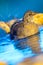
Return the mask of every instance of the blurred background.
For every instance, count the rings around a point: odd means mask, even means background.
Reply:
[[[18,18],[22,18],[25,12],[29,10],[31,10],[37,12],[43,12],[43,0],[0,0],[0,20],[8,21],[9,20],[15,18],[13,17]]]

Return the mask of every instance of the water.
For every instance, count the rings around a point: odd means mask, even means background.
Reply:
[[[30,47],[23,50],[18,50],[20,49],[15,48],[15,43],[18,43],[13,41],[13,39],[11,42],[10,37],[10,35],[9,34],[7,35],[2,39],[0,39],[0,43],[1,41],[0,46],[0,61],[3,61],[8,63],[9,64],[13,64],[14,63],[15,64],[19,62],[23,61],[24,58],[31,57],[35,55],[34,53],[33,55],[31,48]]]
[[[25,41],[27,40],[25,39],[16,41],[12,40],[10,40],[10,34],[6,34],[5,36],[1,37],[0,38],[0,61],[4,61],[5,62],[9,64],[7,65],[15,65],[20,62],[24,60],[24,58],[32,57],[38,54],[33,53],[31,48],[28,46],[25,47],[25,44],[24,47],[26,48],[22,49],[20,46],[21,49],[18,49],[20,48],[15,46],[18,44],[20,44],[20,42]],[[43,52],[43,25],[39,30],[40,34],[40,38],[39,42],[40,42],[41,51]]]
[[[40,42],[39,40],[41,49],[42,53],[43,51],[43,27],[42,25],[39,29],[40,33]]]
[[[43,0],[20,0],[22,1],[18,0],[6,0],[8,1],[4,0],[0,0],[0,20],[6,21],[6,22],[12,19],[17,18],[22,18],[23,17],[25,12],[29,10],[31,10],[37,12],[43,12]]]
[[[7,34],[6,36],[1,39],[0,40],[0,61],[3,61],[8,63],[8,65],[16,65],[16,63],[18,63],[24,60],[24,58],[32,57],[36,55],[36,54],[33,53],[31,48],[29,47],[24,48],[26,49],[19,50],[19,49],[15,47],[15,44],[19,43],[17,42],[19,41],[15,41],[15,43],[13,39],[11,42],[10,38],[10,34]],[[42,42],[43,38],[42,37],[43,33],[39,34],[41,35],[40,38],[41,38],[41,42],[40,44],[42,47],[43,40]],[[41,32],[42,32],[42,31],[41,30]],[[43,50],[43,47],[42,48]]]

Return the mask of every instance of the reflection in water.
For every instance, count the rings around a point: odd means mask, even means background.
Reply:
[[[34,35],[30,37],[21,40],[19,40],[15,42],[10,40],[10,36],[8,35],[6,37],[0,40],[0,61],[4,61],[4,62],[7,62],[8,64],[15,65],[15,64],[24,60],[24,58],[32,57],[33,56],[37,54],[34,54],[34,53],[38,53],[41,52],[41,49],[43,49],[43,47],[42,48],[39,47],[43,46],[42,44],[43,44],[43,41],[42,40],[43,40],[42,36],[43,36],[43,32],[41,31],[42,33],[40,33],[40,35]],[[39,40],[41,40],[40,42]],[[33,53],[33,52],[35,52]],[[30,46],[30,47],[29,47]]]
[[[38,52],[38,54],[41,50],[42,53],[43,50],[43,28],[42,26],[40,30],[39,28],[40,34],[39,35],[35,35],[34,37],[34,35],[30,38],[27,40],[27,43],[30,47],[31,45],[31,49],[32,48],[34,52]],[[40,54],[37,56],[25,59],[24,61],[18,64],[19,65],[43,65],[43,53]],[[30,44],[29,45],[29,43],[30,43]]]
[[[40,39],[39,35],[35,35],[31,36],[31,37],[27,39],[27,43],[32,49],[34,53],[40,53],[41,51],[39,39],[40,41]]]
[[[5,40],[1,40],[2,45],[1,43],[0,46],[0,61],[3,61],[8,63],[9,64],[13,65],[14,63],[14,65],[19,62],[22,61],[23,61],[24,58],[30,57],[35,55],[34,53],[33,55],[31,48],[30,47],[22,50],[18,50],[18,48],[15,48],[15,44],[19,43],[16,41],[17,42],[12,41],[9,39],[9,35],[7,36],[5,36],[7,37],[3,39]]]
[[[40,35],[38,34],[34,35],[33,35],[30,37],[25,38],[20,40],[15,44],[16,48],[21,49],[19,50],[24,49],[30,46],[31,50],[35,53],[40,53],[41,51],[40,44],[39,39],[40,41]]]

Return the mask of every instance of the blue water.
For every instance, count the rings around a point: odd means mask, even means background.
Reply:
[[[7,65],[15,65],[20,62],[24,60],[24,58],[32,57],[36,55],[36,54],[33,53],[31,48],[29,46],[23,49],[19,50],[19,49],[15,47],[16,43],[17,45],[20,40],[18,41],[10,40],[10,34],[7,34],[5,37],[1,38],[0,39],[0,61],[4,61],[5,62],[9,64]],[[39,30],[40,34],[40,41],[39,39],[41,51],[43,52],[43,28],[42,26]]]
[[[7,21],[12,19],[15,18],[22,18],[23,17],[25,12],[29,10],[31,10],[37,12],[43,12],[43,0],[0,0],[0,20],[3,20],[7,22]]]
[[[24,50],[20,50],[16,48],[15,47],[14,45],[18,43],[13,41],[14,40],[11,41],[9,37],[9,36],[8,34],[5,38],[0,40],[1,41],[0,46],[0,61],[3,61],[9,63],[7,64],[12,64],[13,65],[14,62],[14,65],[19,62],[23,61],[24,58],[31,57],[35,55],[34,53],[33,55],[31,48],[30,50],[30,46],[29,48],[25,48]]]
[[[20,50],[17,48],[15,48],[15,44],[17,44],[17,42],[14,42],[14,40],[11,41],[9,37],[9,35],[6,36],[2,39],[0,39],[0,61],[2,61],[6,62],[10,65],[11,63],[11,65],[15,65],[20,62],[24,60],[24,58],[35,56],[34,52],[33,54],[31,48],[30,47],[26,47],[24,50]]]

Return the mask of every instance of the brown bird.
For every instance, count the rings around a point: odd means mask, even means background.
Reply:
[[[38,25],[30,21],[30,22],[23,21],[25,20],[25,19],[21,22],[17,22],[12,25],[10,33],[11,39],[15,39],[13,40],[17,39],[15,40],[20,39],[20,40],[26,38],[26,40],[24,41],[24,40],[19,43],[21,45],[17,45],[23,48],[25,48],[24,43],[25,42],[25,45],[26,43],[29,47],[30,46],[34,53],[40,53],[41,52],[40,47],[39,41],[39,37],[37,33],[38,33]]]

